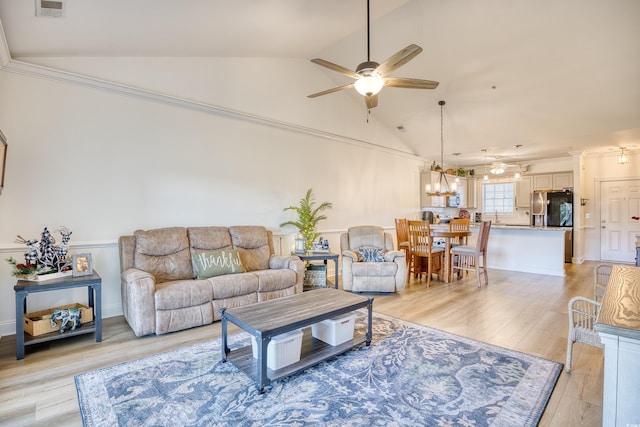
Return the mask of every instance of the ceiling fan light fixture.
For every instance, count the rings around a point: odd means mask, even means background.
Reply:
[[[490,170],[491,173],[495,175],[499,175],[504,173],[506,169],[506,165],[503,163],[497,163],[493,164]]]
[[[359,64],[355,71],[319,58],[311,59],[312,62],[355,79],[352,83],[308,95],[308,98],[314,98],[348,89],[355,87],[356,91],[364,97],[366,107],[370,110],[378,105],[377,95],[384,86],[415,89],[434,89],[440,84],[435,81],[412,78],[388,77],[394,71],[411,60],[422,51],[421,47],[414,44],[409,45],[388,58],[381,64],[371,60],[370,38],[370,13],[369,0],[367,0],[367,61]]]
[[[355,81],[354,85],[357,92],[364,96],[370,96],[378,94],[384,86],[384,80],[381,76],[376,73],[367,72],[363,72],[360,78]]]
[[[621,165],[628,164],[629,160],[629,158],[628,154],[625,153],[625,147],[621,147],[621,151],[618,157],[618,164],[623,164]]]

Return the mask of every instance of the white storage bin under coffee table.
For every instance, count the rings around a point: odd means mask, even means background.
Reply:
[[[269,369],[276,370],[294,363],[298,362],[300,358],[303,334],[302,330],[295,330],[283,334],[272,337],[267,347],[267,366]],[[252,351],[254,360],[258,358],[258,347],[255,337],[252,337]]]
[[[353,313],[349,313],[336,317],[330,319],[326,319],[318,323],[312,324],[312,333],[313,337],[334,346],[338,345],[353,339],[355,321],[356,315]]]

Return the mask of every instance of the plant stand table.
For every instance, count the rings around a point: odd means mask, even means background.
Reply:
[[[65,277],[42,282],[19,280],[14,287],[15,295],[16,330],[16,360],[24,359],[26,346],[95,332],[96,342],[102,342],[101,286],[101,277],[94,271],[92,275],[76,277]],[[38,336],[25,336],[24,327],[24,316],[27,312],[27,296],[31,293],[75,288],[78,287],[88,287],[88,305],[93,308],[94,316],[94,321],[85,323],[74,331],[68,330],[61,334],[57,331]]]
[[[338,266],[339,254],[327,252],[317,252],[309,251],[301,254],[293,252],[291,254],[299,257],[304,262],[310,261],[321,260],[327,265],[327,261],[331,259],[334,263],[335,269],[335,276],[334,283],[331,283],[331,281],[327,281],[327,286],[333,285],[337,290],[339,285],[339,270]],[[309,288],[304,290],[317,289],[315,288]]]
[[[364,342],[369,346],[372,339],[372,308],[373,298],[366,297],[330,288],[320,288],[311,291],[263,302],[227,309],[221,309],[222,345],[222,362],[230,361],[249,377],[254,379],[259,392],[263,392],[265,387],[275,380],[291,375],[344,352]],[[364,307],[368,308],[368,328],[366,334],[354,332],[353,339],[335,346],[330,345],[312,337],[308,327],[303,332],[300,361],[276,370],[268,369],[267,364],[267,354],[268,344],[274,336],[309,326],[320,321],[338,316]],[[228,348],[227,322],[233,323],[253,336],[257,344],[257,359],[253,359],[252,345],[232,350]]]

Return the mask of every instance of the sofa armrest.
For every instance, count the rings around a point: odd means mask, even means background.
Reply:
[[[396,286],[396,290],[399,291],[403,290],[405,288],[407,279],[407,261],[405,252],[401,250],[396,252],[395,250],[386,252],[384,257],[386,262],[393,262],[397,265],[397,269],[395,277]]]
[[[345,258],[349,258],[351,261],[352,262],[357,262],[359,261],[359,257],[357,253],[353,251],[349,250],[344,250],[342,253],[343,261]]]
[[[271,255],[269,262],[269,269],[288,269],[291,262],[298,260],[299,261],[301,260],[297,256],[287,255]]]
[[[354,263],[358,262],[358,254],[352,251],[348,250],[344,250],[342,253],[342,286],[345,291],[351,291],[353,288],[353,271],[352,267]]]
[[[406,256],[404,251],[400,251],[394,250],[393,251],[389,251],[384,254],[384,258],[385,262],[406,262]],[[401,260],[397,260],[397,258],[402,258]]]
[[[122,304],[125,317],[137,337],[155,333],[156,332],[155,293],[156,282],[155,278],[152,274],[138,269],[131,268],[122,272],[121,276],[122,296]]]
[[[305,266],[303,261],[299,257],[292,255],[271,255],[269,262],[269,269],[290,269],[296,273],[295,293],[303,293],[303,285],[305,273]]]

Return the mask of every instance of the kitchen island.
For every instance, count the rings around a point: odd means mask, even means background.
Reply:
[[[557,276],[565,276],[565,233],[571,233],[572,229],[564,227],[535,227],[524,225],[509,225],[492,223],[487,250],[487,267],[489,268]],[[468,243],[474,245],[478,230],[478,224],[472,223],[471,227],[473,234]]]

